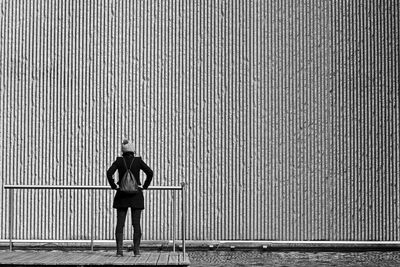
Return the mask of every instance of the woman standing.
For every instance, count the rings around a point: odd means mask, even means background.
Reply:
[[[141,157],[134,157],[135,152],[132,143],[125,139],[122,144],[122,157],[118,157],[107,171],[107,178],[111,188],[117,190],[114,199],[113,208],[117,209],[117,224],[115,232],[117,248],[117,256],[123,256],[123,231],[128,208],[131,208],[132,224],[134,229],[133,242],[135,256],[140,255],[139,249],[141,237],[141,230],[140,221],[141,213],[144,208],[144,203],[143,190],[148,188],[153,176],[153,172],[144,162]],[[113,178],[113,175],[118,169],[119,177],[117,184],[120,184],[121,180],[128,168],[132,172],[139,187],[139,191],[136,193],[126,193],[119,190]],[[146,173],[147,177],[142,187],[141,185],[139,173],[141,169]]]

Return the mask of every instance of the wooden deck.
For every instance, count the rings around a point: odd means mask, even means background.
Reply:
[[[183,259],[183,252],[142,252],[141,256],[135,257],[133,256],[133,252],[125,252],[123,257],[115,257],[115,251],[93,251],[83,252],[56,251],[20,251],[0,251],[0,266],[8,266],[12,265],[17,266],[61,266],[65,265],[70,266],[87,266],[122,265],[128,266],[131,265],[139,266],[156,265],[181,266],[188,266],[190,263],[187,253],[185,255],[185,259]]]

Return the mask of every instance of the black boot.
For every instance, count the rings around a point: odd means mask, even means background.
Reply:
[[[123,233],[116,233],[115,236],[116,234],[116,239],[117,251],[116,256],[123,256]]]
[[[141,234],[140,232],[138,233],[134,233],[133,246],[134,244],[134,254],[135,256],[139,256],[140,254],[140,250],[139,250],[141,238]]]

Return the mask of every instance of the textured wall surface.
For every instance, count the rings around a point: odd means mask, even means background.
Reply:
[[[255,1],[240,0],[100,1],[74,0],[68,1],[2,0],[0,4],[0,108],[1,184],[106,185],[105,171],[120,152],[120,144],[123,138],[133,139],[139,155],[155,170],[154,185],[177,185],[184,180],[188,185],[188,218],[187,237],[194,240],[232,239],[247,240],[400,240],[399,109],[399,4],[396,0],[378,1]],[[17,191],[15,195],[15,239],[89,239],[91,193],[78,191]],[[171,239],[172,204],[171,192],[147,191],[143,223],[144,239]],[[95,193],[95,239],[113,239],[115,212],[111,207],[113,191]],[[0,192],[0,240],[8,237],[9,193],[3,188]],[[130,226],[125,235],[131,237]]]
[[[400,207],[399,138],[399,53],[399,3],[391,1],[359,1],[355,3],[350,1],[337,3],[333,12],[333,26],[335,30],[332,34],[334,75],[332,81],[333,100],[332,132],[333,136],[332,145],[332,195],[331,234],[332,239],[393,240],[400,240]]]

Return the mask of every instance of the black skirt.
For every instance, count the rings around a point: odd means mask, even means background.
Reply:
[[[113,208],[117,209],[120,208],[126,208],[130,207],[136,209],[144,209],[144,198],[142,190],[138,192],[133,194],[121,192],[122,191],[117,190],[117,192],[115,195],[113,204]]]

